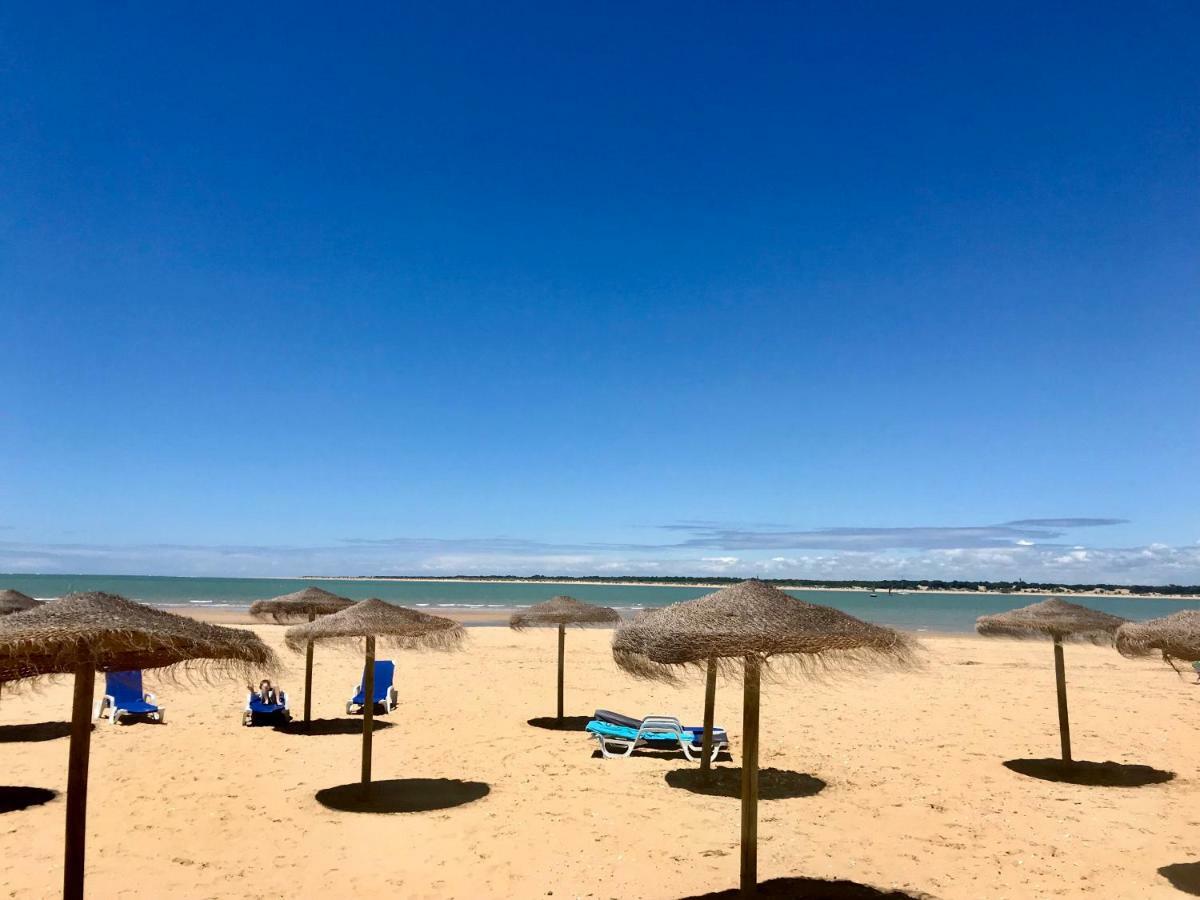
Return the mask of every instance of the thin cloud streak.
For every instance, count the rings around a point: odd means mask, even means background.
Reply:
[[[1157,543],[1142,547],[1095,548],[1059,541],[1064,523],[1086,521],[1085,528],[1117,523],[1121,520],[1040,519],[977,527],[844,528],[791,532],[763,532],[690,526],[692,537],[672,544],[562,544],[508,536],[461,538],[351,538],[316,546],[239,544],[195,545],[162,542],[133,545],[0,541],[0,570],[14,572],[207,575],[392,574],[546,574],[765,575],[770,577],[845,580],[900,577],[957,580],[1012,579],[1128,583],[1200,583],[1200,544],[1177,547]]]

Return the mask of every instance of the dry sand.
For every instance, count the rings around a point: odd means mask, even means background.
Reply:
[[[461,778],[488,784],[488,795],[452,809],[382,815],[333,811],[315,800],[316,791],[358,778],[360,734],[301,736],[239,725],[244,686],[190,687],[146,680],[168,709],[166,725],[95,726],[89,815],[88,892],[91,898],[441,897],[670,898],[733,887],[738,877],[738,801],[671,788],[665,776],[690,766],[679,757],[595,758],[584,734],[532,728],[525,720],[553,712],[555,632],[476,628],[459,655],[394,653],[402,705],[375,736],[376,779]],[[765,689],[762,766],[802,773],[810,795],[761,803],[760,877],[840,878],[942,898],[1181,897],[1159,868],[1200,888],[1197,842],[1200,750],[1192,725],[1200,690],[1158,663],[1125,661],[1109,649],[1070,646],[1067,659],[1077,758],[1145,764],[1179,773],[1173,782],[1137,788],[1082,786],[1030,778],[1003,767],[1005,759],[1055,756],[1058,748],[1050,645],[964,637],[927,637],[927,668],[919,673],[818,684],[789,682]],[[48,898],[60,889],[67,740],[20,741],[27,723],[62,722],[70,713],[70,679],[16,695],[5,690],[0,707],[0,782],[59,790],[50,803],[0,815],[0,897]],[[635,682],[614,669],[605,630],[568,634],[567,712],[584,715],[599,705],[633,714],[670,713],[696,721],[702,708],[702,683],[683,689]],[[315,715],[338,720],[362,662],[344,651],[317,649]],[[734,738],[732,767],[738,764],[740,689],[724,682],[718,689],[718,720]],[[300,708],[303,668],[290,654],[282,682]],[[282,627],[255,627],[282,652]]]

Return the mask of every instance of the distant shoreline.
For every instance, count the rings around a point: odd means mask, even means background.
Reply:
[[[558,585],[570,586],[659,587],[691,588],[715,590],[728,586],[729,582],[716,583],[659,581],[655,582],[557,578],[480,578],[393,576],[341,576],[303,575],[288,580],[311,580],[394,583],[399,582],[430,583]],[[924,590],[906,589],[891,592],[893,596],[917,595],[996,595],[1042,597],[1052,595],[1103,598],[1194,601],[1200,604],[1200,598],[1194,595],[1123,593],[1108,591],[1079,591],[1063,587],[1056,590],[1028,590],[1021,592],[987,591],[945,588]],[[868,586],[818,586],[780,582],[771,582],[777,587],[784,590],[889,594],[886,588],[874,589]]]

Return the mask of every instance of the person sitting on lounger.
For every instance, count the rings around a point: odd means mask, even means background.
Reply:
[[[280,691],[273,686],[270,680],[265,679],[260,682],[257,692],[251,685],[247,685],[248,690],[253,694],[257,694],[257,699],[262,703],[268,705],[280,705]]]

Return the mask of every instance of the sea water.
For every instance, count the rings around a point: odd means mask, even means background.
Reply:
[[[314,586],[357,600],[375,597],[386,601],[429,611],[472,610],[498,615],[563,594],[612,607],[630,616],[639,609],[659,607],[711,593],[712,588],[632,585],[399,581],[375,580],[242,578],[81,575],[12,575],[0,575],[0,588],[11,588],[42,600],[76,591],[99,590],[162,607],[246,609],[254,600],[273,597]],[[811,602],[831,606],[866,620],[912,631],[972,632],[976,617],[1037,602],[1041,596],[985,593],[955,594],[924,592],[896,594],[843,591],[790,590],[792,595]],[[1111,597],[1079,597],[1077,603],[1137,621],[1158,617],[1198,605],[1197,601]]]

